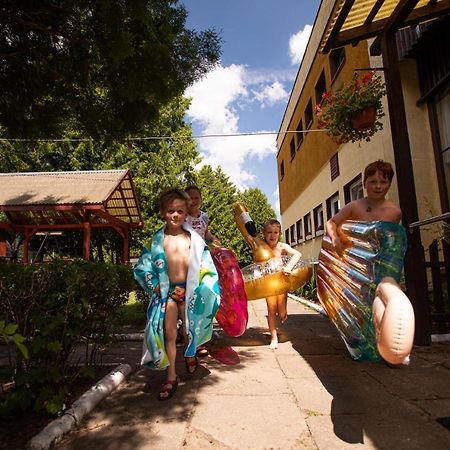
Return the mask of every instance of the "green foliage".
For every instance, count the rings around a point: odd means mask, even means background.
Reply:
[[[23,343],[26,339],[21,335],[16,332],[18,326],[17,324],[7,323],[6,324],[4,320],[0,320],[0,338],[4,340],[7,345],[12,341],[16,346],[19,350],[24,358],[28,359],[29,355],[27,347]]]
[[[323,94],[321,104],[316,106],[316,114],[318,117],[318,124],[320,128],[326,128],[330,136],[339,143],[352,142],[363,140],[370,141],[370,139],[377,131],[382,129],[382,124],[379,120],[384,114],[381,100],[386,92],[385,85],[380,76],[375,76],[374,72],[372,71],[361,77],[355,74],[351,82],[347,85],[342,85],[334,93],[331,91]],[[366,129],[360,130],[355,129],[351,121],[360,110],[373,105],[376,109],[376,121],[372,126]]]
[[[141,300],[141,296],[137,297],[136,292],[131,292],[129,301],[125,304],[120,306],[118,310],[119,324],[123,326],[138,326],[143,329],[145,327],[146,319],[145,311],[148,304]],[[143,289],[138,291],[144,293]]]
[[[70,263],[56,261],[52,264],[40,265],[0,264],[0,323],[16,323],[18,328],[7,330],[25,337],[20,343],[28,348],[28,359],[9,345],[10,363],[0,369],[0,383],[14,382],[14,389],[0,400],[0,414],[8,414],[12,411],[31,409],[44,410],[53,414],[62,410],[65,401],[69,396],[73,381],[86,371],[83,366],[94,366],[99,349],[111,339],[111,334],[116,328],[118,308],[127,302],[130,291],[136,288],[130,267],[108,264],[99,264],[82,261]],[[85,348],[80,354],[80,348]]]
[[[236,187],[230,181],[228,176],[219,168],[213,170],[211,166],[205,165],[191,177],[186,184],[194,184],[198,186],[202,194],[202,202],[201,209],[207,212],[210,222],[208,227],[212,234],[217,237],[222,244],[233,249],[237,241],[236,236],[236,228],[233,217],[232,206],[235,200]]]
[[[313,264],[313,270],[312,275],[309,281],[303,285],[294,292],[297,296],[304,298],[311,301],[318,301],[317,293],[316,272],[317,268],[317,264]]]
[[[214,30],[194,31],[185,28],[187,13],[183,5],[173,0],[101,0],[93,2],[89,0],[25,2],[2,1],[2,13],[0,17],[0,45],[2,49],[2,69],[0,73],[2,92],[0,99],[0,126],[5,137],[40,138],[59,137],[70,128],[77,129],[83,136],[121,138],[140,133],[146,125],[156,118],[161,107],[184,92],[187,87],[206,73],[216,64],[220,56],[220,37]]]
[[[156,229],[163,224],[159,216],[158,199],[159,193],[165,188],[184,185],[193,176],[194,168],[200,161],[195,142],[191,137],[192,130],[184,121],[185,112],[189,105],[189,100],[179,97],[161,109],[157,120],[146,127],[145,135],[174,136],[173,140],[151,140],[119,142],[108,142],[104,140],[94,142],[39,142],[32,145],[31,151],[25,151],[31,146],[20,143],[11,144],[0,140],[0,171],[6,172],[29,171],[43,171],[109,169],[128,168],[132,171],[145,225],[144,230],[133,231],[131,235],[132,254],[138,254],[145,243]],[[121,239],[115,231],[107,230],[93,230],[92,235],[92,243],[93,259],[97,261],[117,261],[121,252]],[[66,236],[47,240],[45,247],[47,254],[52,253],[74,257],[81,255],[82,243],[82,235],[72,232]],[[33,237],[34,242],[39,238]]]

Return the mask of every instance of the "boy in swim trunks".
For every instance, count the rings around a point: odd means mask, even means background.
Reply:
[[[151,300],[147,314],[147,320],[142,362],[146,367],[161,369],[167,367],[167,378],[159,393],[158,400],[166,400],[172,397],[179,385],[175,365],[176,357],[177,320],[180,316],[185,324],[182,328],[185,345],[185,365],[188,373],[193,374],[197,369],[198,362],[195,353],[196,346],[211,338],[212,330],[212,319],[218,306],[218,278],[208,250],[204,242],[185,221],[191,201],[188,195],[182,189],[170,189],[163,192],[160,197],[160,213],[165,222],[164,226],[153,235],[151,250],[144,248],[142,255],[134,270],[135,278],[150,295]],[[195,305],[197,301],[202,302],[201,312]],[[185,317],[189,313],[189,320]]]

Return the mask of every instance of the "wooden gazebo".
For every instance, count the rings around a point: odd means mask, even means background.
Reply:
[[[96,229],[114,229],[123,239],[122,262],[129,262],[129,235],[131,228],[142,228],[143,222],[130,170],[108,170],[60,172],[8,173],[0,174],[0,210],[6,214],[8,222],[0,222],[0,253],[5,247],[5,240],[8,233],[23,236],[23,263],[29,263],[29,242],[36,233],[75,230],[83,230],[83,258],[89,260],[91,256],[91,230]]]

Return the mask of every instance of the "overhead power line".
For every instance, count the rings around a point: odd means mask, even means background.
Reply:
[[[190,135],[171,135],[155,136],[133,137],[124,138],[119,140],[126,142],[129,141],[163,140],[199,139],[210,138],[235,137],[252,136],[277,135],[294,134],[299,134],[313,132],[323,132],[328,130],[326,129],[310,129],[306,130],[291,130],[276,132],[254,132],[240,133],[218,134]],[[0,142],[77,142],[89,142],[98,140],[99,139],[87,138],[42,138],[38,139],[22,138],[0,138]]]

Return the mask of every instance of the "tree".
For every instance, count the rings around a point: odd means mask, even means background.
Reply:
[[[0,10],[0,132],[4,137],[32,139],[62,137],[70,128],[82,136],[91,136],[96,138],[121,139],[140,132],[158,116],[161,107],[184,92],[187,86],[200,78],[218,61],[220,54],[220,36],[213,30],[198,32],[185,28],[187,10],[175,0],[135,0],[131,1],[111,0],[43,0],[39,2],[3,0]]]
[[[171,136],[171,139],[140,140],[121,142],[116,141],[60,142],[10,143],[0,141],[0,172],[37,171],[56,171],[116,169],[126,168],[132,171],[137,194],[145,224],[144,230],[133,232],[131,236],[132,253],[139,253],[144,243],[162,223],[159,215],[158,196],[163,189],[171,187],[184,187],[188,179],[192,179],[195,167],[200,161],[195,140],[191,138],[193,130],[183,121],[190,101],[180,96],[161,108],[158,118],[152,124],[145,127],[145,134],[155,136]],[[111,259],[108,255],[115,255],[121,248],[121,238],[114,232],[92,232],[92,243],[95,257]],[[71,248],[81,248],[80,237],[72,233]]]

